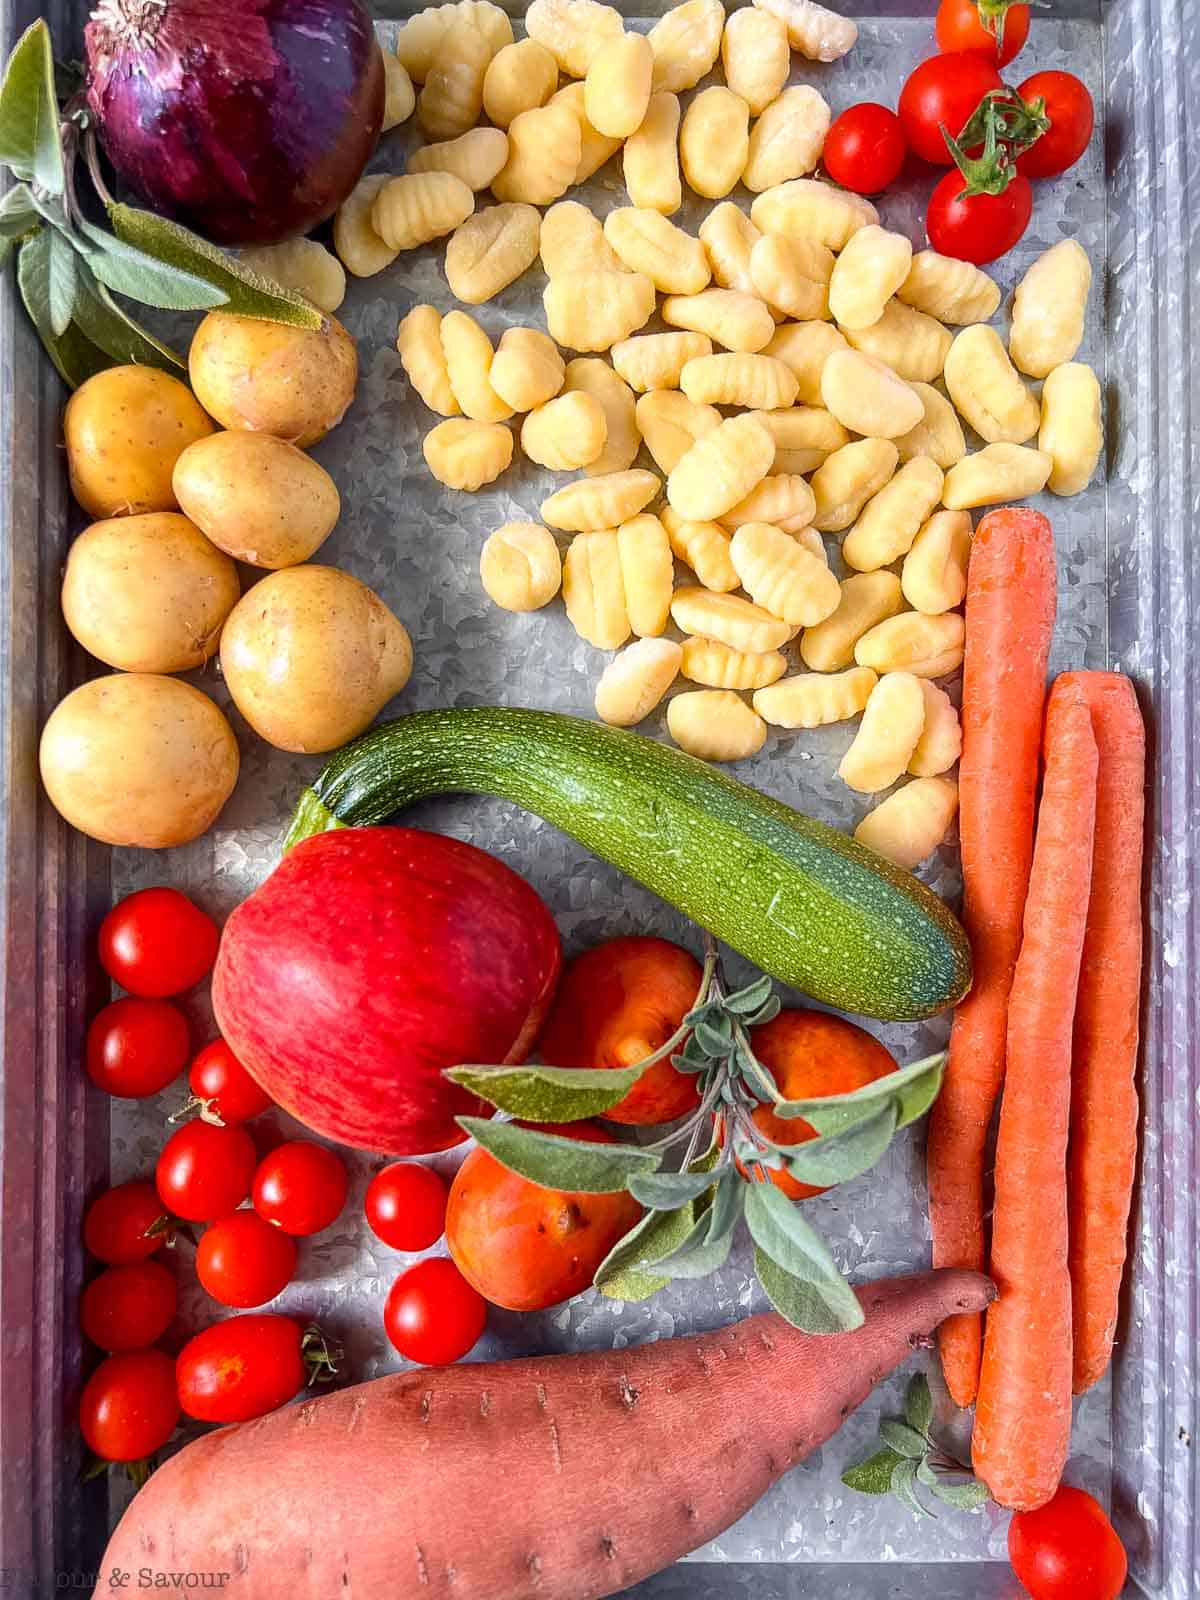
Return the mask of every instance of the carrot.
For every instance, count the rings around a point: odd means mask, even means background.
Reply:
[[[946,1080],[931,1117],[928,1140],[928,1177],[935,1266],[984,1267],[984,1170],[987,1133],[1003,1077],[1008,998],[1018,953],[1033,844],[1033,822],[1048,656],[1057,602],[1052,528],[1044,516],[1029,510],[1006,508],[983,517],[976,532],[969,564],[962,718],[963,742],[959,781],[965,924],[972,945],[975,985],[955,1015]],[[949,1391],[959,1406],[970,1405],[976,1394],[983,1337],[978,1317],[950,1318],[938,1336]]]
[[[1137,1153],[1138,1100],[1135,1079],[1138,1044],[1142,941],[1141,891],[1146,753],[1144,724],[1131,682],[1117,673],[1081,672],[1060,677],[1055,691],[1076,693],[1090,709],[1099,755],[1096,832],[1090,901],[1074,1030],[1068,1185],[1074,1336],[1074,1391],[1082,1393],[1102,1376],[1111,1358],[1126,1251],[1126,1234]]]
[[[1054,1495],[1067,1456],[1071,1423],[1072,1343],[1066,1165],[1070,1113],[1072,1032],[1089,903],[1096,815],[1098,753],[1089,710],[1074,692],[1056,687],[1050,697],[1046,720],[1044,780],[1021,948],[1010,996],[1006,1074],[997,1142],[991,1260],[1000,1296],[988,1314],[972,1447],[975,1470],[1000,1504],[1023,1511],[1038,1508]]]
[[[112,1570],[228,1575],[220,1591],[225,1600],[364,1600],[399,1596],[447,1600],[594,1600],[616,1594],[719,1534],[753,1505],[780,1476],[826,1441],[883,1377],[906,1360],[950,1310],[982,1310],[994,1293],[987,1280],[974,1273],[938,1272],[859,1287],[866,1322],[851,1334],[805,1336],[772,1313],[713,1332],[629,1349],[405,1372],[283,1409],[257,1421],[206,1434],[161,1466],[129,1506],[109,1544],[95,1594],[108,1596]]]

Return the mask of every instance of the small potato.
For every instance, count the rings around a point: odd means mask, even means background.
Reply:
[[[657,706],[678,675],[682,654],[681,646],[673,641],[655,637],[642,637],[626,647],[606,667],[597,686],[595,697],[595,708],[600,719],[613,726],[630,727],[644,720]]]
[[[770,343],[775,333],[775,322],[769,310],[757,297],[735,291],[709,288],[697,294],[667,297],[661,307],[662,319],[669,325],[707,334],[713,341],[731,351],[757,353]]]
[[[410,383],[428,408],[445,417],[458,416],[462,410],[453,390],[441,337],[442,316],[433,305],[424,304],[413,307],[399,325],[397,345],[403,367]]]
[[[888,302],[908,276],[913,253],[910,241],[905,236],[869,224],[854,234],[838,257],[830,283],[830,308],[832,316],[845,331],[866,329],[879,320]]]
[[[480,304],[493,298],[522,275],[538,256],[540,217],[535,207],[519,204],[502,204],[477,211],[457,228],[448,242],[445,257],[445,271],[448,285],[455,296],[466,304]]]
[[[718,519],[726,526],[736,530],[747,523],[767,523],[797,538],[809,533],[813,535],[813,551],[827,565],[826,554],[820,535],[810,528],[815,509],[814,497],[807,481],[801,476],[794,474],[769,474],[741,501]]]
[[[958,809],[958,788],[954,782],[937,777],[917,778],[885,799],[863,818],[853,834],[857,841],[905,869],[912,870],[936,850],[948,833]]]
[[[504,331],[489,370],[488,382],[501,401],[514,412],[530,412],[552,399],[562,389],[565,378],[565,367],[561,354],[549,336],[537,329],[514,327]]]
[[[725,14],[721,0],[686,0],[663,14],[650,31],[649,38],[655,56],[654,89],[678,93],[694,87],[712,68],[718,56]]]
[[[851,788],[863,793],[873,793],[889,787],[904,773],[919,740],[924,724],[924,699],[918,679],[911,672],[891,671],[881,677],[869,695],[857,735],[839,765],[838,774]]]
[[[850,442],[850,434],[842,424],[823,408],[804,405],[797,405],[786,409],[757,413],[758,418],[775,440],[776,448],[773,471],[778,474],[807,474],[816,470],[831,453]]]
[[[800,177],[777,185],[758,195],[751,207],[751,219],[763,233],[809,238],[836,252],[841,251],[855,231],[879,221],[878,212],[871,202],[855,194],[811,178]]]
[[[659,518],[652,514],[641,514],[618,527],[618,550],[627,609],[632,632],[643,637],[660,636],[667,628],[674,585],[674,564],[669,538]]]
[[[904,612],[879,623],[860,638],[855,645],[855,659],[861,665],[869,666],[881,674],[902,671],[924,678],[944,677],[958,670],[962,663],[965,632],[964,618],[957,613],[929,616],[914,612]]]
[[[609,529],[581,532],[569,545],[563,568],[563,596],[568,617],[579,636],[601,650],[617,650],[629,638],[630,627],[624,592],[616,531]]]
[[[811,673],[792,676],[754,694],[754,708],[768,723],[789,729],[812,729],[853,718],[863,711],[878,681],[876,674],[868,668],[855,667],[837,674]]]
[[[539,245],[543,269],[549,279],[579,272],[624,272],[624,266],[607,240],[602,225],[589,209],[578,202],[566,200],[558,202],[548,208],[543,216]]]
[[[603,408],[590,394],[573,392],[558,397],[531,411],[525,418],[520,434],[522,450],[529,459],[552,471],[573,471],[587,465],[599,456],[606,442],[607,430]]]
[[[923,402],[913,389],[881,362],[854,349],[833,351],[824,363],[821,381],[821,396],[828,411],[850,431],[869,437],[895,439],[909,433],[919,425],[925,414]]]
[[[715,593],[701,588],[685,587],[675,591],[671,605],[671,616],[682,633],[721,641],[732,649],[757,654],[780,649],[792,637],[793,627],[751,601],[729,593]]]
[[[451,233],[473,213],[475,203],[474,194],[470,187],[451,172],[432,171],[408,174],[390,179],[379,191],[371,212],[372,227],[385,244],[398,253],[411,250]]]
[[[794,85],[785,89],[760,115],[751,130],[747,158],[742,180],[747,188],[758,194],[801,178],[818,166],[831,122],[831,110],[820,93],[809,85]],[[765,232],[776,231],[759,224]]]
[[[838,582],[828,565],[788,534],[768,523],[749,523],[738,528],[731,543],[731,559],[745,590],[755,604],[794,627],[812,627],[833,613],[841,596]]]
[[[485,189],[504,166],[508,157],[508,141],[504,132],[496,128],[474,127],[453,139],[429,144],[413,152],[406,164],[407,173],[444,172],[452,174],[474,191]]]
[[[630,201],[635,207],[654,210],[669,216],[681,207],[682,197],[677,141],[680,119],[680,103],[675,93],[653,92],[644,120],[638,130],[626,140],[623,153],[623,174]]]
[[[178,506],[171,482],[177,460],[190,444],[214,433],[213,423],[184,383],[157,368],[131,365],[105,369],[82,384],[67,403],[64,421],[67,461],[73,496],[93,519],[174,509]]]
[[[373,220],[374,205],[381,191],[391,179],[387,173],[363,177],[336,213],[333,225],[334,247],[345,268],[356,277],[365,278],[377,275],[395,262],[400,253],[386,244],[375,230]]]
[[[642,273],[585,271],[551,278],[543,294],[548,331],[560,346],[585,352],[607,350],[641,328],[654,313],[656,296],[653,282]]]
[[[579,132],[580,152],[573,180],[574,185],[582,184],[602,167],[621,147],[622,141],[602,134],[588,119],[586,111],[586,91],[584,83],[570,83],[552,95],[549,105],[566,108],[574,118]]]
[[[609,213],[604,224],[605,238],[630,273],[644,273],[662,293],[688,295],[698,293],[709,283],[710,274],[701,241],[678,228],[656,210],[622,207]]]
[[[623,472],[631,467],[638,454],[641,442],[634,395],[628,384],[604,361],[594,357],[578,357],[566,365],[564,392],[581,392],[589,394],[598,401],[604,411],[606,423],[606,442],[602,453],[584,469],[589,476],[603,476]]]
[[[386,133],[408,120],[415,109],[416,96],[412,80],[406,68],[391,51],[381,49],[385,78],[385,105],[381,133]]]
[[[116,673],[91,680],[67,696],[54,710],[43,729],[39,756],[42,781],[53,805],[69,824],[93,839],[115,846],[158,849],[187,844],[211,827],[236,785],[239,768],[238,743],[227,719],[207,695],[177,678],[141,673]]]
[[[838,607],[826,619],[803,632],[800,642],[800,654],[806,665],[819,673],[837,672],[853,665],[856,641],[878,623],[899,613],[904,606],[900,580],[890,572],[880,571],[872,573],[854,574],[841,581]]]
[[[719,412],[711,406],[697,406],[676,390],[652,390],[637,399],[635,415],[638,428],[649,452],[661,470],[668,475],[697,440],[717,427],[722,420]]]
[[[744,352],[721,352],[716,354],[698,356],[687,363],[680,376],[680,388],[693,403],[748,407],[760,412],[790,407],[796,400],[797,382],[789,367],[783,362],[769,356]]]
[[[237,708],[260,736],[280,749],[298,753],[319,753],[338,747],[362,733],[387,702],[409,682],[413,651],[407,630],[375,593],[348,573],[330,567],[308,564],[269,574],[248,591],[230,615],[221,639],[221,670]]]
[[[1102,399],[1099,381],[1091,366],[1078,362],[1068,362],[1050,372],[1043,386],[1038,449],[1051,457],[1052,466],[1047,485],[1052,493],[1062,496],[1078,494],[1087,486],[1098,463],[1103,446]]]
[[[505,165],[492,181],[492,189],[498,200],[545,206],[558,199],[575,180],[582,148],[578,119],[569,107],[552,102],[543,107],[521,113],[513,119],[508,128],[509,154]]]
[[[1040,450],[1008,443],[989,444],[983,450],[965,456],[946,475],[942,502],[948,509],[962,510],[1027,498],[1045,488],[1053,468],[1053,457]]]
[[[855,440],[831,454],[813,476],[810,483],[816,505],[813,524],[821,532],[839,532],[849,527],[858,517],[863,507],[892,477],[898,463],[898,451],[890,440],[865,438]]]
[[[833,352],[848,349],[848,342],[843,334],[826,321],[803,321],[783,325],[769,340],[764,352],[789,366],[797,380],[797,402],[802,405],[823,408],[821,385],[825,363]]]
[[[310,559],[336,525],[340,512],[340,498],[334,481],[324,469],[298,448],[272,435],[227,431],[196,442],[183,453],[175,467],[174,486],[181,509],[217,548],[238,561],[265,568],[284,568]]]
[[[962,418],[989,444],[1002,443],[1022,445],[1037,433],[1040,419],[1039,403],[1017,373],[995,328],[979,324],[966,327],[955,337],[944,362],[944,378],[949,395]]]
[[[467,492],[475,492],[501,475],[511,464],[513,452],[513,434],[501,423],[487,423],[463,417],[450,419],[439,424],[426,435],[423,444],[423,454],[433,476],[448,487]]]
[[[754,416],[746,415],[725,419],[718,427],[698,440],[670,473],[666,492],[672,508],[688,521],[716,520],[747,496],[767,474],[774,457],[774,441]]]
[[[864,506],[855,524],[843,541],[842,556],[847,565],[859,571],[873,571],[888,566],[909,552],[919,532],[941,500],[944,476],[940,468],[928,457],[917,457],[902,467]]]
[[[778,651],[752,653],[735,650],[720,641],[690,636],[683,643],[681,670],[684,676],[705,686],[731,690],[756,690],[772,684],[785,673],[787,665],[786,658]]]
[[[962,427],[954,407],[940,391],[925,383],[914,383],[910,386],[922,403],[922,418],[915,427],[895,439],[901,462],[906,462],[918,456],[928,456],[945,472],[966,454],[966,445]]]
[[[845,330],[848,342],[855,348],[881,361],[907,382],[933,383],[942,373],[952,342],[952,335],[942,324],[896,299],[888,301],[877,321],[864,328]]]
[[[684,368],[693,360],[712,353],[712,342],[705,334],[687,332],[633,336],[614,345],[610,353],[613,366],[634,391],[642,393],[658,390],[673,391],[678,389]]]
[[[274,434],[304,449],[316,443],[341,422],[353,400],[359,375],[356,342],[335,318],[330,317],[322,330],[307,330],[224,312],[211,312],[203,319],[193,339],[188,360],[192,385],[201,404],[223,427]]]
[[[686,521],[666,505],[661,512],[661,519],[670,541],[673,554],[691,568],[703,589],[717,593],[728,593],[738,588],[740,580],[733,566],[730,554],[731,537],[725,528],[712,521]]]
[[[949,770],[961,757],[962,735],[959,713],[946,692],[928,679],[920,679],[925,703],[925,720],[921,737],[909,762],[908,773],[920,777],[937,776]]]
[[[972,535],[971,519],[967,511],[942,511],[932,514],[919,530],[904,561],[901,578],[904,597],[915,611],[935,615],[955,609],[965,597]]]
[[[547,103],[556,90],[558,81],[558,65],[551,53],[533,38],[526,38],[501,48],[489,63],[483,83],[483,110],[497,128],[507,129],[512,120],[522,112],[538,108]]]
[[[644,119],[650,100],[655,55],[646,36],[638,33],[623,33],[604,43],[592,58],[585,82],[585,110],[588,120],[597,131],[608,138],[624,139],[636,131]]]
[[[68,554],[62,588],[62,610],[69,630],[85,649],[109,666],[131,672],[172,673],[200,668],[216,651],[224,622],[240,596],[240,583],[233,561],[214,546],[186,516],[168,511],[95,522],[74,541]]]
[[[346,280],[343,264],[323,245],[314,239],[298,238],[278,244],[242,251],[241,263],[263,276],[302,296],[323,312],[331,313],[339,309],[345,298]]]
[[[764,11],[747,6],[728,14],[725,25],[721,50],[725,79],[730,89],[746,101],[752,114],[757,116],[781,94],[792,67],[786,28],[780,20]]]
[[[582,532],[614,529],[641,512],[660,490],[661,484],[656,474],[640,469],[632,469],[580,480],[569,484],[550,496],[541,505],[542,519],[551,526],[567,532]]]
[[[763,236],[740,207],[731,201],[723,201],[712,209],[699,227],[698,235],[704,247],[713,279],[718,286],[752,296],[758,293],[751,274],[750,266],[753,249]]]
[[[774,235],[761,235],[750,254],[749,271],[753,288],[776,312],[802,320],[820,320],[830,317],[828,287],[834,264],[834,255],[823,246],[807,240],[786,238]]]
[[[523,522],[506,524],[492,533],[485,542],[480,556],[480,573],[484,589],[496,605],[513,612],[530,612],[541,608],[558,594],[562,579],[562,566],[557,544],[547,529],[541,524]]]
[[[684,175],[692,189],[701,196],[716,200],[728,195],[741,178],[750,147],[749,106],[728,87],[714,85],[703,90],[693,99],[682,119],[679,142],[680,158]]]
[[[667,716],[668,730],[677,744],[688,753],[702,760],[728,762],[741,760],[757,753],[765,743],[767,732],[766,724],[738,695],[729,691],[707,689],[690,691],[676,696],[668,705]]]

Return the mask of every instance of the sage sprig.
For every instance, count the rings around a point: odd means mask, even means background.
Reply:
[[[455,1067],[446,1077],[521,1123],[564,1124],[603,1115],[614,1108],[653,1065],[665,1059],[697,1078],[696,1110],[648,1144],[583,1142],[511,1121],[462,1116],[458,1123],[502,1164],[532,1182],[565,1192],[628,1192],[647,1210],[642,1220],[615,1247],[596,1272],[594,1285],[611,1298],[644,1300],[675,1279],[702,1278],[725,1263],[739,1222],[744,1221],[754,1247],[755,1270],[770,1302],[792,1324],[813,1334],[846,1331],[862,1324],[863,1311],[820,1234],[769,1176],[777,1170],[810,1185],[826,1187],[867,1172],[882,1157],[895,1133],[926,1113],[940,1090],[945,1054],[918,1061],[848,1094],[786,1101],[752,1047],[751,1031],[776,1017],[781,1005],[765,975],[738,991],[727,991],[713,942],[706,937],[706,957],[696,1002],[675,1034],[657,1052],[629,1068],[600,1071],[543,1065]],[[753,1111],[764,1104],[783,1120],[804,1118],[815,1134],[803,1143],[776,1141],[754,1121]]]
[[[841,1481],[849,1488],[872,1495],[895,1494],[915,1517],[934,1516],[917,1493],[918,1484],[928,1489],[938,1500],[955,1509],[977,1510],[991,1498],[986,1487],[959,1460],[940,1447],[932,1437],[933,1403],[928,1381],[922,1373],[913,1377],[906,1392],[904,1419],[886,1419],[881,1423],[878,1447],[868,1458],[844,1470]]]
[[[72,389],[108,366],[133,362],[178,371],[186,367],[185,359],[123,309],[114,296],[157,309],[200,312],[223,307],[243,315],[312,328],[322,327],[322,315],[301,297],[268,280],[178,224],[113,199],[102,177],[91,116],[68,71],[56,67],[49,28],[39,19],[24,34],[11,52],[0,88],[0,161],[18,181],[0,200],[0,265],[16,252],[18,284],[26,310],[59,375]],[[81,154],[95,195],[113,231],[100,226],[88,216],[77,186],[77,163]]]

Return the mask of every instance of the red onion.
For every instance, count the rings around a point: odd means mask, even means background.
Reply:
[[[221,244],[262,244],[307,232],[332,214],[360,177],[380,132],[385,97],[382,62],[369,15],[360,0],[100,0],[85,31],[89,102],[102,144],[118,174],[154,208]]]

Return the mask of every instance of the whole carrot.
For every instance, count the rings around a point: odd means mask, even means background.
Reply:
[[[933,1111],[927,1143],[934,1265],[982,1268],[985,1260],[983,1179],[987,1133],[1003,1076],[1008,999],[1018,952],[1033,845],[1033,824],[1048,658],[1056,607],[1056,578],[1052,530],[1046,518],[1031,510],[1007,508],[985,515],[976,531],[969,565],[962,716],[963,742],[959,781],[965,924],[973,950],[975,986],[955,1015],[945,1084]],[[944,1324],[939,1336],[947,1387],[958,1405],[970,1405],[977,1391],[982,1341],[980,1318],[962,1315]]]
[[[1006,1071],[997,1146],[991,1259],[1000,1296],[988,1313],[972,1449],[975,1470],[1001,1505],[1023,1510],[1037,1509],[1055,1494],[1067,1455],[1071,1428],[1072,1320],[1069,1270],[1066,1160],[1070,1116],[1072,1032],[1091,886],[1098,756],[1089,709],[1074,691],[1054,688],[1047,708],[1044,781],[1020,953],[1010,996]]]
[[[1126,1250],[1126,1231],[1136,1163],[1138,1104],[1135,1076],[1138,1045],[1143,926],[1141,896],[1146,749],[1144,724],[1131,682],[1117,673],[1086,672],[1063,675],[1055,690],[1076,695],[1089,707],[1099,754],[1096,830],[1089,909],[1074,1029],[1068,1187],[1075,1393],[1082,1393],[1103,1375],[1111,1357]]]

